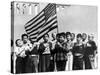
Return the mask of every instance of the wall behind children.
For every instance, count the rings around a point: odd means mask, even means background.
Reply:
[[[59,32],[64,32],[62,31],[66,32],[69,31],[75,33],[75,34],[80,33],[85,33],[89,34],[93,33],[94,34],[96,43],[97,43],[97,38],[98,40],[97,35],[97,7],[95,6],[78,5],[68,5],[62,6],[60,5],[57,11],[57,15],[58,25]],[[15,7],[14,11],[15,9],[14,18],[14,41],[19,38],[21,38],[21,36],[24,32],[25,33],[24,25],[32,18],[42,10],[48,3],[41,3],[37,4],[38,6],[37,10],[36,12],[34,7],[33,7],[31,11],[31,13],[29,13],[29,8],[28,10],[27,6],[23,8],[26,8],[24,9],[25,11],[23,15],[21,11],[19,14],[19,12],[16,11],[17,9],[15,6],[14,9]],[[52,31],[54,32],[57,30]],[[21,9],[22,12],[23,11],[22,9]],[[32,4],[34,5],[34,3]]]

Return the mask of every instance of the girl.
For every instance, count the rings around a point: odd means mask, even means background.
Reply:
[[[79,34],[77,36],[77,41],[74,45],[73,49],[72,53],[73,51],[73,70],[83,70],[83,64],[84,50],[84,46],[82,36],[83,35]]]
[[[67,48],[68,52],[69,51],[67,54],[68,58],[67,67],[66,65],[67,70],[72,70],[72,59],[73,61],[72,57],[73,59],[72,53],[73,45],[74,45],[72,41],[72,34],[70,32],[66,32],[66,36],[67,42],[66,40]],[[74,37],[73,38],[74,40]]]

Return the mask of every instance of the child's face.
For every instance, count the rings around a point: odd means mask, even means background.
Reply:
[[[93,41],[93,36],[88,36],[88,40],[91,41]]]
[[[69,35],[68,34],[66,38],[68,39],[66,40],[71,40],[71,36]]]
[[[59,42],[64,42],[65,38],[62,36],[60,36],[59,40],[61,41]]]
[[[17,42],[18,46],[22,46],[23,45],[23,41],[22,40],[18,40]]]
[[[82,38],[80,37],[78,37],[77,40],[77,42],[82,42]]]
[[[43,38],[43,40],[47,42],[49,40],[49,36],[47,35],[46,34]]]
[[[28,38],[29,37],[25,36],[24,35],[23,40],[26,44],[28,40]]]

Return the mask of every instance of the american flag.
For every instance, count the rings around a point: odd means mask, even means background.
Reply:
[[[53,4],[49,3],[42,11],[29,21],[25,24],[25,29],[30,39],[34,42],[34,41],[38,41],[46,34],[55,29],[57,29],[58,25],[57,24],[57,19],[56,8],[56,4],[51,3]]]

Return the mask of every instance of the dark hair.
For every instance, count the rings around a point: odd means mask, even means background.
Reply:
[[[26,34],[22,34],[21,38],[22,38],[23,41],[23,37],[26,36],[28,39],[28,35]]]
[[[59,34],[61,35],[59,36],[63,36],[65,39],[65,33],[63,32]]]
[[[43,35],[43,39],[45,36],[46,35],[49,37],[49,34],[47,33],[48,34]]]
[[[66,32],[66,38],[68,35],[72,36],[71,32]]]
[[[60,37],[60,34],[58,33],[57,32],[56,37]]]
[[[79,34],[77,34],[77,38],[80,38],[78,37],[82,38],[82,36],[79,32]]]
[[[15,42],[16,46],[18,46],[17,42],[21,39],[17,39]]]

